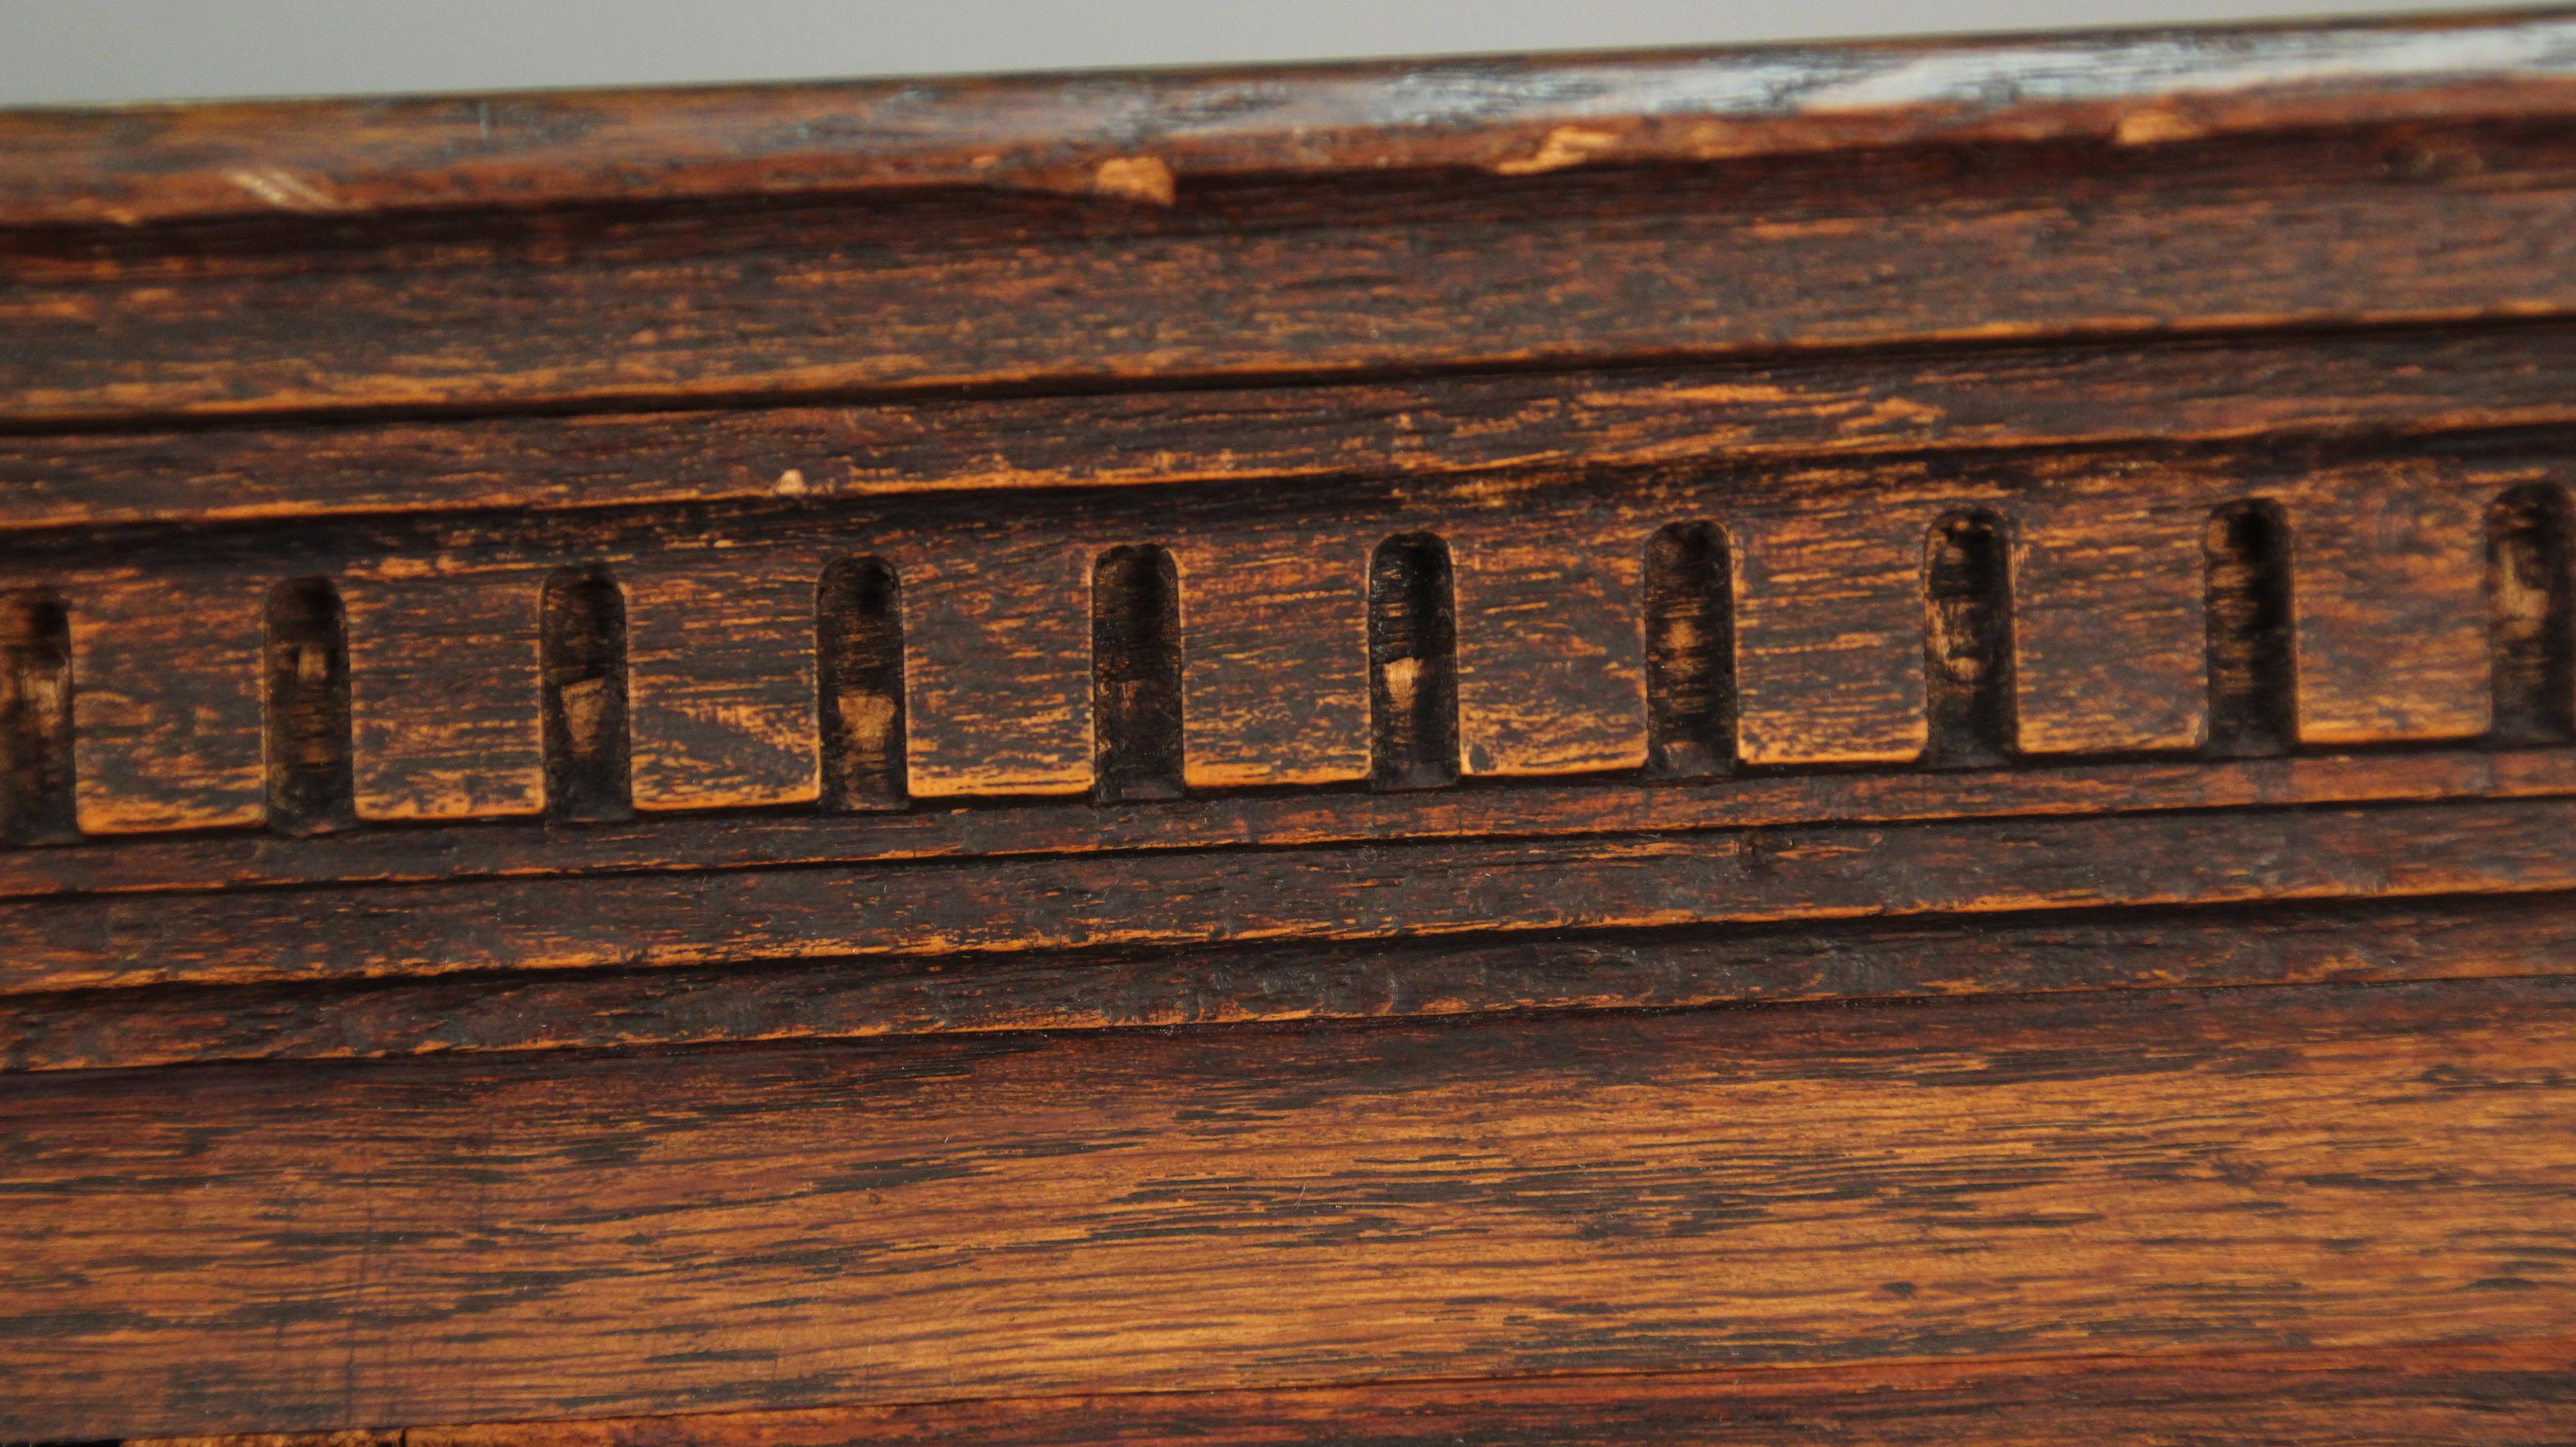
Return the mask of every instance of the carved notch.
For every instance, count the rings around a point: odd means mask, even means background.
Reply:
[[[2009,545],[2002,521],[1981,510],[1941,516],[1928,531],[1925,553],[1925,671],[1928,738],[1921,762],[1927,768],[1995,767],[2007,763],[2017,740]]]
[[[1094,566],[1092,597],[1092,646],[1095,797],[1102,802],[1180,798],[1184,791],[1184,696],[1179,584],[1174,560],[1164,548],[1146,545],[1116,547],[1101,555]]]
[[[1387,538],[1372,554],[1369,578],[1369,649],[1372,732],[1372,783],[1381,790],[1442,787],[1460,778],[1454,605],[1450,553],[1442,538],[1420,532]]]
[[[826,568],[816,588],[817,708],[823,807],[828,812],[903,808],[908,798],[903,622],[899,579],[891,567],[876,557],[840,558]]]
[[[25,592],[0,600],[0,750],[0,834],[13,844],[64,842],[78,838],[74,778],[71,655],[67,611],[50,593]]]
[[[542,670],[542,736],[546,817],[555,822],[609,822],[632,817],[626,610],[622,588],[605,568],[562,568],[544,586],[540,615]]]
[[[2487,589],[2492,705],[2491,737],[2500,743],[2559,743],[2576,736],[2576,577],[2571,577],[2571,528],[2567,498],[2556,486],[2537,485],[2512,489],[2497,499],[2487,514]]]
[[[1647,773],[1676,779],[1731,774],[1737,762],[1737,703],[1731,562],[1726,535],[1714,523],[1703,521],[1666,525],[1650,539],[1645,554],[1643,615],[1648,729]]]
[[[265,615],[263,703],[266,804],[269,827],[290,833],[315,833],[345,826],[355,821],[351,744],[350,672],[344,609],[338,593],[326,578],[307,578],[280,583],[269,594]]]
[[[2296,742],[2295,622],[2288,527],[2278,507],[2268,501],[2250,500],[2221,506],[2211,514],[2204,533],[2206,679],[2208,719],[2205,752],[2212,757],[2269,757],[2286,753]]]

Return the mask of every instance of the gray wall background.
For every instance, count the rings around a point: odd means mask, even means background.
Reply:
[[[0,0],[0,105],[77,104],[132,100],[557,87],[1266,61],[1495,51],[1715,44],[1875,35],[2210,22],[2312,14],[2288,0],[1807,0],[1796,4],[1658,0],[1120,0],[1049,4],[1023,0],[615,0]],[[2329,0],[2343,14],[2497,8],[2442,0]]]

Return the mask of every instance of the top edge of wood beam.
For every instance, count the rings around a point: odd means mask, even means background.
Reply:
[[[112,226],[282,215],[351,217],[454,208],[563,206],[946,188],[1094,195],[1146,205],[1169,204],[1178,185],[1233,176],[1447,169],[1509,177],[1582,166],[1654,164],[1902,145],[2073,140],[2145,146],[2236,134],[2364,123],[2576,116],[2576,8],[2547,11],[2301,24],[1237,68],[0,110],[0,226]]]

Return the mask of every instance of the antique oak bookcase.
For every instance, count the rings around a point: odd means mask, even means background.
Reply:
[[[0,1440],[239,1438],[424,1447],[818,1447],[841,1443],[2567,1443],[2576,1426],[2576,12],[2423,22],[1250,70],[10,112],[0,130]]]

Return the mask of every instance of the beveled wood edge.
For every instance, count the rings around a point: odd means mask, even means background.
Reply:
[[[2520,1340],[2331,1350],[2021,1358],[1366,1382],[1264,1389],[1000,1398],[664,1416],[480,1423],[330,1432],[132,1439],[125,1447],[701,1447],[816,1447],[847,1442],[979,1441],[1001,1447],[1104,1442],[1481,1441],[1477,1428],[1516,1442],[1535,1429],[1584,1430],[1588,1441],[1811,1442],[1819,1425],[1809,1413],[1831,1410],[1880,1422],[1921,1412],[1961,1424],[1960,1413],[2090,1410],[2148,1425],[2185,1403],[2245,1411],[2247,1441],[2333,1441],[2341,1407],[2371,1401],[2433,1405],[2474,1396],[2465,1414],[2498,1436],[2426,1437],[2425,1441],[2523,1442],[2518,1431],[2563,1428],[2576,1412],[2576,1390],[2534,1390],[2576,1372],[2576,1342]],[[2317,1437],[2268,1435],[2306,1416]]]
[[[603,1051],[978,1035],[1414,1022],[1480,1016],[1823,1006],[2064,993],[2113,994],[2564,978],[2576,930],[2576,895],[2553,893],[1832,920],[1673,930],[1571,932],[1536,938],[1470,936],[1282,948],[1257,944],[1012,958],[944,957],[247,986],[188,986],[0,998],[0,1080],[12,1074],[231,1063],[394,1060],[432,1055]]]
[[[2108,450],[2468,436],[2576,423],[2576,326],[2562,318],[2522,318],[2508,324],[2362,327],[2322,335],[2162,336],[2111,346],[2094,339],[1890,354],[1870,348],[1803,359],[1041,397],[859,402],[661,411],[287,423],[265,418],[142,432],[0,434],[0,533],[127,525],[274,525],[522,509],[544,512],[702,504],[827,503],[977,492],[1326,482],[1350,478],[1448,479],[1558,467],[1773,466],[1970,451]]]
[[[1214,177],[1440,168],[1516,176],[1585,165],[1667,163],[1906,144],[2082,139],[2130,146],[2359,122],[2517,120],[2576,114],[2576,12],[2550,11],[2301,24],[1270,67],[0,111],[0,226],[119,225],[264,215],[348,216],[438,208],[548,206],[941,187],[1094,194],[1144,205],[1170,205],[1176,185]]]
[[[931,799],[902,812],[670,812],[612,824],[562,828],[531,819],[378,827],[303,837],[245,830],[172,835],[95,835],[74,846],[0,849],[0,899],[518,878],[713,872],[776,867],[1478,839],[1564,839],[1831,824],[1887,824],[2337,805],[2458,803],[2576,796],[2576,747],[2485,748],[2474,743],[2221,761],[2186,756],[2107,761],[2048,757],[2003,770],[1774,771],[1676,783],[1615,777],[1483,781],[1440,790],[1379,793],[1358,788],[1209,794],[1181,800],[1120,804],[1014,799],[971,808]]]

